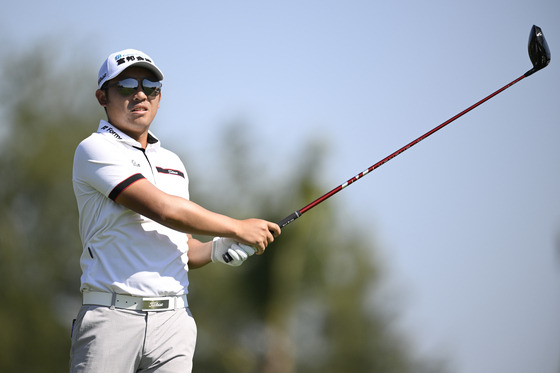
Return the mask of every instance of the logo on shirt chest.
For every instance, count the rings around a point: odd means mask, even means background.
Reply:
[[[171,169],[159,167],[156,167],[156,169],[158,172],[158,173],[174,175],[179,176],[183,178],[185,178],[185,177],[184,173],[178,170]]]

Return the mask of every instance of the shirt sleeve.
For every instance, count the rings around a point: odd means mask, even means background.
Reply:
[[[73,179],[75,183],[86,184],[95,189],[107,197],[115,200],[122,191],[135,182],[145,178],[143,174],[139,172],[138,168],[134,167],[126,150],[121,144],[108,141],[95,134],[82,142],[77,148],[74,159],[73,174]]]

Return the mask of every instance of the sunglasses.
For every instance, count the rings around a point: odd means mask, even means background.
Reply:
[[[148,79],[144,79],[140,80],[133,78],[126,78],[115,83],[109,84],[108,83],[107,88],[115,86],[120,94],[124,97],[130,96],[136,93],[139,87],[140,87],[145,94],[150,97],[156,97],[161,91],[162,83],[159,81],[152,81]]]

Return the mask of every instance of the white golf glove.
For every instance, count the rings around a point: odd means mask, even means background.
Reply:
[[[240,266],[249,256],[254,255],[256,251],[253,247],[237,242],[234,239],[217,237],[213,239],[212,246],[211,258],[213,262],[218,262],[226,264],[232,266]],[[223,258],[224,253],[228,253],[232,259],[231,261],[226,263]]]

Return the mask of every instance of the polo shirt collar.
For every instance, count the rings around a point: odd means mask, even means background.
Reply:
[[[98,133],[107,135],[111,136],[117,140],[117,141],[122,142],[135,147],[141,147],[140,143],[121,131],[110,123],[104,120],[101,120],[97,131]],[[158,138],[153,134],[149,130],[148,135],[148,146],[159,146],[160,142]]]

